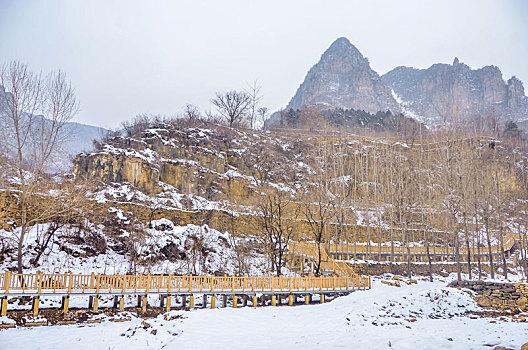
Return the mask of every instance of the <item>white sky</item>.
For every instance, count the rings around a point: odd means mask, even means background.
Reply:
[[[212,109],[210,101],[216,91],[244,88],[257,78],[263,86],[264,104],[272,110],[285,106],[293,95],[310,67],[316,63],[326,48],[338,37],[345,36],[369,59],[373,68],[381,75],[399,65],[425,68],[436,62],[452,63],[455,56],[473,68],[494,64],[502,70],[505,80],[513,74],[528,83],[528,1],[470,0],[414,1],[312,1],[249,1],[214,0],[210,1],[162,1],[0,0],[0,64],[19,59],[36,71],[63,70],[73,82],[82,107],[76,121],[112,128],[141,112],[174,115],[187,103],[197,104],[201,109]]]

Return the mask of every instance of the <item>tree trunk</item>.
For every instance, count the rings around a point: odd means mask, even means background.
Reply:
[[[17,272],[20,274],[24,273],[23,272],[23,249],[25,238],[27,231],[27,214],[26,201],[22,199],[21,204],[22,202],[21,211],[22,216],[21,225],[21,231],[18,244],[17,255],[18,260],[17,263]]]
[[[371,257],[371,246],[370,227],[370,217],[368,208],[366,212],[367,220],[367,257],[370,261]]]
[[[478,280],[481,280],[482,278],[481,258],[480,243],[481,245],[480,236],[480,231],[478,223],[478,214],[476,210],[475,212],[475,229],[477,241],[476,243],[477,249],[477,254],[478,274]]]
[[[382,251],[381,247],[382,241],[381,243],[382,238],[381,221],[381,211],[378,206],[378,260],[380,263],[381,259],[381,251]]]
[[[503,231],[502,227],[502,223],[500,223],[499,226],[499,231],[500,247],[501,251],[500,254],[502,261],[503,266],[504,278],[507,279],[508,277],[508,273],[506,259],[505,255],[504,242]]]
[[[521,231],[521,226],[519,221],[517,224],[517,231],[519,235],[520,253],[520,264],[524,279],[525,277],[526,279],[526,263],[525,240],[523,239],[523,235]]]
[[[466,216],[464,212],[463,218],[464,216],[464,222],[465,240],[467,252],[467,259],[468,275],[470,281],[472,279],[471,262],[471,252],[470,247],[469,234],[467,226]]]
[[[281,249],[278,254],[277,259],[278,260],[277,262],[276,271],[277,277],[280,277],[282,273],[282,269],[283,259],[283,254],[282,249]]]
[[[34,266],[36,266],[41,257],[55,233],[60,227],[59,224],[50,230],[49,233],[45,241],[39,250],[35,258],[33,259],[32,264]]]
[[[410,278],[412,277],[411,260],[410,245],[409,247],[408,239],[407,234],[408,236],[407,225],[407,221],[404,226],[404,238],[407,256],[407,277]]]
[[[24,273],[23,272],[23,263],[22,259],[23,253],[23,245],[26,234],[26,226],[22,224],[20,238],[18,243],[17,256],[18,261],[17,262],[17,272],[20,274]]]
[[[485,217],[486,233],[486,237],[488,250],[489,258],[490,269],[491,277],[493,280],[495,277],[494,266],[493,261],[493,257],[491,245],[491,241],[489,231],[489,221],[488,217]]]
[[[433,282],[433,276],[432,259],[430,253],[429,245],[429,241],[427,233],[427,230],[424,230],[424,237],[425,241],[426,255],[428,260],[429,272],[429,276],[430,282]]]
[[[316,268],[315,274],[316,276],[320,276],[321,272],[321,268],[322,256],[321,251],[322,237],[322,233],[318,238],[317,242],[318,254]]]
[[[457,276],[457,280],[459,281],[462,279],[461,276],[460,251],[460,242],[456,228],[456,216],[453,215],[453,224],[452,229],[455,248],[455,257]]]

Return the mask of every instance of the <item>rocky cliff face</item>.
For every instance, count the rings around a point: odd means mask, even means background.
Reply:
[[[306,149],[306,145],[295,144],[292,140],[272,136],[266,133],[247,132],[216,126],[214,130],[207,128],[179,127],[168,125],[160,125],[141,132],[131,137],[113,137],[96,152],[79,154],[76,158],[74,172],[80,177],[85,177],[97,180],[107,184],[118,183],[128,183],[138,190],[149,196],[155,196],[162,201],[172,201],[182,194],[188,195],[200,200],[218,203],[224,200],[242,202],[254,192],[256,185],[262,181],[280,187],[293,186],[311,171],[306,165],[297,169],[283,166],[297,158],[306,160],[307,155],[301,156]],[[177,207],[192,210],[197,208],[191,203],[178,203]]]
[[[372,70],[367,59],[345,38],[339,38],[326,50],[317,64],[311,68],[305,79],[286,108],[300,109],[309,106],[315,106],[343,108],[350,108],[374,112],[390,110],[394,112],[398,111],[399,107],[377,73]]]
[[[488,66],[474,70],[455,58],[453,65],[443,64],[435,64],[427,69],[418,69],[407,67],[398,67],[382,76],[383,81],[394,93],[406,114],[421,119],[430,125],[440,124],[456,120],[466,120],[470,118],[493,115],[504,121],[510,119],[518,121],[528,118],[528,99],[524,94],[524,89],[521,81],[514,77],[505,82],[502,77],[500,69],[494,66]]]
[[[363,56],[356,47],[351,44],[346,38],[338,38],[322,55],[320,61],[309,70],[304,81],[300,86],[285,110],[294,109],[300,109],[311,106],[316,106],[323,109],[337,108],[363,110],[369,112],[375,113],[379,111],[385,111],[400,112],[399,106],[377,73],[371,69],[368,59]],[[276,114],[270,124],[278,123]]]

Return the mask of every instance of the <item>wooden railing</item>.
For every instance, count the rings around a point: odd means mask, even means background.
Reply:
[[[344,262],[335,261],[328,253],[340,255],[362,255],[369,254],[375,257],[380,252],[385,255],[394,253],[396,255],[403,255],[407,254],[407,247],[397,246],[399,247],[383,246],[371,246],[355,244],[322,244],[321,253],[322,268],[334,271],[340,275],[352,274],[348,270],[352,268]],[[307,256],[315,260],[318,260],[319,252],[316,243],[304,242],[289,242],[289,253]],[[430,246],[429,253],[433,256],[454,256],[455,252],[453,247],[446,247]],[[503,246],[505,252],[510,251],[515,243],[515,237],[512,235],[506,235],[504,241]],[[409,247],[410,255],[423,256],[427,254],[426,247],[420,246],[418,247]],[[478,255],[487,256],[489,252],[487,247],[481,247],[479,251],[475,248],[470,248],[470,254],[474,256]],[[490,247],[492,254],[496,255],[501,253],[500,243]],[[459,254],[463,259],[469,251],[464,247],[460,247]],[[331,267],[336,265],[335,269]]]
[[[357,274],[352,267],[345,262],[338,261],[329,256],[323,246],[320,251],[321,258],[320,261],[320,272],[330,271],[340,276],[347,276],[353,278],[359,278],[359,280],[366,277],[362,277]],[[296,242],[289,242],[289,250],[291,254],[304,256],[316,262],[319,262],[319,250],[316,243]]]
[[[133,294],[137,295],[153,293],[158,294],[172,294],[212,293],[227,294],[282,293],[331,292],[350,291],[363,288],[370,288],[370,282],[368,278],[355,275],[345,276],[317,277],[239,277],[152,275],[105,275],[95,274],[85,275],[68,273],[62,274],[47,274],[43,273],[27,274],[17,274],[9,272],[0,274],[0,295],[44,295],[48,294],[67,295],[83,294],[90,295],[101,295],[105,294],[118,295]]]
[[[355,252],[358,254],[364,254],[368,253],[368,249],[367,245],[343,244],[329,244],[328,246],[330,251],[341,253],[350,253]],[[370,245],[370,253],[375,255],[380,249],[383,254],[390,254],[394,248],[395,254],[407,254],[407,247],[400,246],[396,247],[386,246],[379,247]],[[454,247],[446,247],[430,246],[429,248],[430,254],[440,255],[445,254],[453,255],[455,251]],[[515,239],[513,235],[507,235],[504,240],[503,246],[505,251],[511,250],[515,242]],[[426,247],[422,246],[409,247],[409,249],[411,254],[420,255],[426,254]],[[476,254],[484,255],[489,254],[488,247],[481,247],[479,251],[477,248],[470,248],[471,255],[478,255]],[[492,254],[499,254],[501,251],[500,244],[491,245]],[[467,248],[461,246],[459,250],[459,255],[467,255]]]

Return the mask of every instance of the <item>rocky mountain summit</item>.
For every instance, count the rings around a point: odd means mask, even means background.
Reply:
[[[349,108],[371,112],[385,111],[390,110],[394,112],[399,111],[399,106],[377,73],[371,69],[368,59],[363,56],[356,47],[351,44],[347,38],[339,38],[326,50],[317,64],[311,68],[306,77],[289,103],[287,109],[300,109],[307,106],[315,106],[341,108]]]
[[[309,70],[304,81],[286,107],[284,111],[299,110],[309,107],[316,107],[323,110],[339,108],[361,110],[372,113],[390,111],[394,114],[402,113],[406,116],[414,118],[429,125],[436,125],[455,120],[466,120],[477,117],[484,118],[492,116],[500,122],[528,120],[528,98],[525,94],[522,82],[514,76],[505,82],[499,68],[495,66],[488,66],[478,69],[472,69],[455,57],[453,64],[435,64],[426,69],[418,69],[400,66],[380,77],[370,66],[368,59],[363,56],[360,51],[345,38],[337,38],[322,55],[320,61]],[[280,113],[275,113],[266,124],[267,127],[284,124]]]
[[[492,115],[503,121],[509,120],[520,121],[528,118],[528,99],[525,95],[522,82],[514,76],[505,83],[500,70],[497,66],[487,66],[475,70],[455,58],[453,64],[435,64],[426,69],[417,69],[409,67],[398,67],[382,76],[383,81],[394,93],[404,112],[410,116],[419,118],[431,125],[448,122],[454,118],[463,120],[478,117],[485,118]]]

